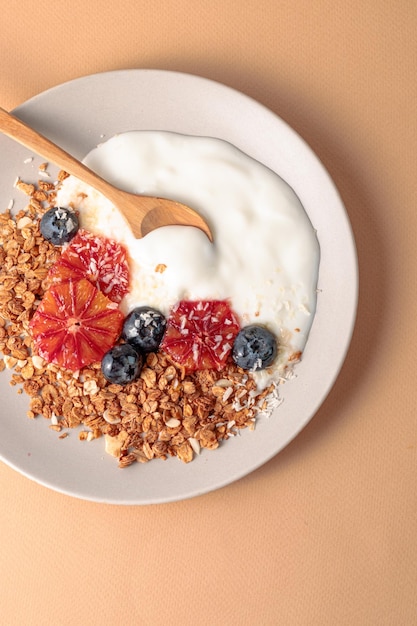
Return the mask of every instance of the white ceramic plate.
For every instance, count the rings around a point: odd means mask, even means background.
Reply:
[[[302,362],[296,368],[297,377],[281,387],[283,402],[272,417],[258,421],[256,430],[243,432],[214,451],[204,451],[190,464],[184,464],[175,458],[131,466],[124,470],[118,469],[116,460],[104,453],[104,441],[79,442],[76,432],[60,441],[43,418],[27,420],[28,398],[9,386],[9,372],[0,374],[0,459],[28,477],[54,490],[84,499],[115,504],[152,504],[179,500],[203,494],[226,485],[248,474],[269,460],[287,445],[311,419],[331,389],[343,363],[350,341],[356,315],[358,282],[356,250],[348,217],[335,187],[319,160],[301,138],[280,118],[250,98],[225,86],[200,77],[157,70],[124,70],[92,75],[63,84],[38,95],[16,109],[15,114],[80,159],[99,143],[117,133],[132,130],[165,130],[194,135],[212,136],[227,140],[283,177],[298,194],[318,234],[321,250],[318,308]],[[0,203],[3,211],[14,198],[16,207],[24,206],[24,197],[12,187],[17,175],[26,180],[37,179],[37,165],[43,161],[38,157],[31,163],[25,163],[31,153],[6,137],[0,135]]]

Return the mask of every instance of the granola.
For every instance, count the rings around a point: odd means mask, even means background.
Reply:
[[[13,216],[10,207],[0,215],[0,351],[0,370],[11,370],[10,384],[29,397],[28,418],[45,417],[49,422],[49,428],[57,432],[60,439],[66,438],[72,429],[78,429],[78,437],[82,442],[104,437],[106,452],[118,459],[119,467],[124,468],[135,462],[146,463],[153,459],[166,459],[173,456],[188,464],[203,448],[212,450],[244,428],[254,429],[258,413],[270,412],[279,399],[275,384],[258,394],[255,381],[249,374],[230,362],[220,374],[214,370],[203,370],[188,374],[162,351],[148,355],[139,379],[124,386],[109,383],[102,374],[99,362],[75,372],[67,371],[46,362],[34,351],[28,329],[30,321],[48,287],[48,271],[60,256],[60,250],[44,239],[39,230],[40,217],[54,204],[57,186],[67,175],[61,171],[56,184],[41,180],[35,185],[18,180],[15,186],[29,197],[27,207]],[[164,272],[162,265],[157,271]]]

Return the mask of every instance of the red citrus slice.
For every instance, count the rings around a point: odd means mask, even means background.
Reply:
[[[126,251],[124,247],[115,241],[98,236],[81,229],[63,252],[60,258],[50,270],[49,277],[55,283],[64,282],[86,278],[91,282],[110,299],[115,302],[120,302],[129,289],[129,269]]]
[[[234,340],[240,329],[236,316],[231,309],[228,302],[216,300],[217,301],[181,301],[173,308],[167,322],[167,327],[161,347],[174,361],[184,366],[188,372],[203,369],[212,369],[221,370],[225,365],[232,349]]]
[[[30,323],[30,331],[38,354],[47,361],[66,369],[74,371],[92,363],[101,360],[104,355],[116,342],[120,334],[124,318],[117,305],[100,292],[86,279],[53,285],[45,294]]]

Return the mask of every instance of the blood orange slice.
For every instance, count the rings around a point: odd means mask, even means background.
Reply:
[[[173,309],[168,319],[166,331],[161,347],[174,361],[184,366],[188,372],[203,369],[212,369],[220,370],[224,367],[231,352],[234,340],[240,328],[236,315],[231,309],[228,302],[223,300],[213,301],[180,301]]]
[[[74,371],[92,363],[101,360],[104,355],[116,342],[120,334],[123,322],[123,315],[116,304],[99,291],[86,279],[54,285],[46,292],[30,323],[30,331],[38,354],[48,361],[66,369]]]
[[[115,241],[93,234],[81,229],[74,238],[51,269],[49,275],[54,283],[64,282],[86,278],[114,302],[120,302],[129,289],[129,269],[126,251],[124,247]]]

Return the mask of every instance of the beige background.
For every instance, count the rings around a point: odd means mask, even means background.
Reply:
[[[240,625],[417,625],[417,508],[416,343],[417,51],[417,3],[412,0],[285,0],[187,0],[51,1],[3,2],[0,26],[0,105],[11,109],[35,94],[61,82],[98,71],[126,68],[172,69],[202,75],[243,91],[278,113],[307,140],[331,173],[345,201],[357,241],[361,275],[360,299],[357,325],[347,360],[333,391],[308,427],[284,451],[252,475],[218,492],[180,503],[128,508],[82,502],[45,489],[0,463],[0,612],[3,625],[155,624]]]

